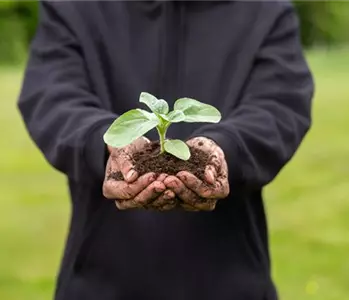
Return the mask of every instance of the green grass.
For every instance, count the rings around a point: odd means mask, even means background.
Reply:
[[[349,127],[349,55],[347,50],[330,52],[314,52],[309,55],[309,61],[315,74],[316,84],[316,96],[313,113],[314,119],[313,127],[293,160],[266,190],[265,195],[271,233],[270,237],[273,265],[273,276],[278,287],[282,300],[345,300],[349,294],[349,262],[348,258],[349,248],[348,232],[349,228],[349,166],[349,145],[346,131]],[[55,276],[59,265],[69,219],[70,209],[64,177],[51,169],[29,139],[16,109],[15,103],[21,80],[21,71],[17,69],[0,69],[0,86],[2,102],[0,113],[0,123],[3,133],[2,137],[0,163],[0,186],[2,193],[0,204],[0,300],[39,300],[52,298]]]
[[[16,108],[16,98],[19,91],[21,79],[21,70],[0,70],[0,86],[2,103],[0,113],[0,121],[2,136],[1,142],[0,171],[0,188],[1,192],[0,211],[0,300],[45,300],[50,299],[54,289],[54,279],[59,265],[69,218],[69,204],[63,176],[52,170],[44,160],[39,152],[33,145],[28,137]]]
[[[274,277],[280,292],[281,298],[287,300],[299,299],[334,300],[340,300],[347,299],[349,292],[349,262],[348,258],[349,250],[348,230],[349,226],[349,169],[348,165],[349,157],[349,147],[347,131],[349,127],[349,89],[348,85],[349,69],[349,56],[347,51],[327,52],[317,52],[309,54],[309,61],[315,76],[316,90],[313,113],[313,127],[294,158],[278,177],[267,189],[265,194],[271,233],[271,242]]]

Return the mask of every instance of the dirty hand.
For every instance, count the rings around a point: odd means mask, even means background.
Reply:
[[[138,173],[134,169],[132,157],[133,154],[142,150],[150,141],[143,136],[132,143],[122,148],[113,148],[108,145],[108,148],[110,155],[107,163],[105,177],[103,185],[103,194],[106,198],[115,200],[116,206],[121,210],[133,208],[155,208],[159,210],[165,210],[170,209],[176,206],[175,197],[174,193],[170,190],[167,190],[163,182],[167,175],[161,174],[157,179],[155,173],[148,173],[138,177]],[[112,173],[122,172],[124,180],[118,180],[111,177]]]
[[[197,137],[188,141],[187,144],[192,147],[200,149],[209,155],[209,159],[205,171],[205,180],[203,181],[198,178],[190,172],[184,171],[179,172],[176,176],[168,176],[164,181],[165,186],[170,189],[182,200],[181,205],[185,210],[194,211],[204,210],[207,211],[212,211],[215,207],[218,200],[227,197],[229,193],[228,170],[227,164],[224,155],[223,150],[214,142],[207,138],[201,137]]]

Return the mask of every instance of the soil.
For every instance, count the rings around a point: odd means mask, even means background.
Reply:
[[[168,153],[160,154],[160,147],[159,142],[152,142],[144,151],[135,153],[133,156],[135,166],[135,170],[138,172],[139,176],[149,172],[153,172],[157,174],[165,173],[169,175],[175,175],[179,172],[185,170],[190,172],[202,180],[204,180],[204,176],[205,168],[207,164],[209,156],[203,151],[199,149],[190,147],[191,156],[189,160],[186,161],[178,159],[178,158]],[[110,178],[117,180],[123,180],[122,172],[111,173]]]

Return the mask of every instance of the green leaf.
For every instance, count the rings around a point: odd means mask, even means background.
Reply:
[[[158,125],[159,121],[157,117],[149,112],[138,109],[133,109],[123,114],[115,120],[106,132],[103,137],[105,143],[113,147],[122,147],[127,145],[131,143],[135,140],[143,135]]]
[[[156,113],[151,113],[145,110],[141,109],[137,108],[139,109],[135,109],[138,111],[142,113],[147,119],[152,120],[159,120],[159,118]]]
[[[143,91],[140,95],[140,97],[139,101],[142,103],[146,104],[154,113],[163,114],[167,114],[169,110],[169,107],[166,101],[162,99],[158,99],[154,96],[148,93],[144,92]]]
[[[176,123],[181,122],[185,120],[185,116],[183,112],[180,110],[173,110],[166,116],[168,121],[172,123]]]
[[[190,157],[190,152],[189,148],[186,143],[180,140],[166,140],[164,144],[165,151],[173,155],[182,160],[188,160]]]
[[[185,117],[184,122],[199,122],[218,123],[221,119],[221,114],[218,109],[213,106],[198,101],[194,99],[188,98],[181,98],[176,101],[174,105],[174,110],[180,110],[184,113]]]

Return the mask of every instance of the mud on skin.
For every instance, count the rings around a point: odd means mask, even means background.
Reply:
[[[144,151],[135,153],[132,158],[135,164],[135,169],[140,176],[149,172],[153,172],[157,174],[165,173],[169,175],[175,175],[181,171],[187,171],[193,174],[200,179],[204,181],[204,176],[205,168],[208,162],[209,157],[207,153],[195,147],[190,147],[191,156],[189,160],[185,161],[181,160],[170,154],[166,153],[159,155],[160,147],[158,142],[151,142]],[[121,172],[114,172],[109,175],[108,179],[120,180],[124,179]]]

